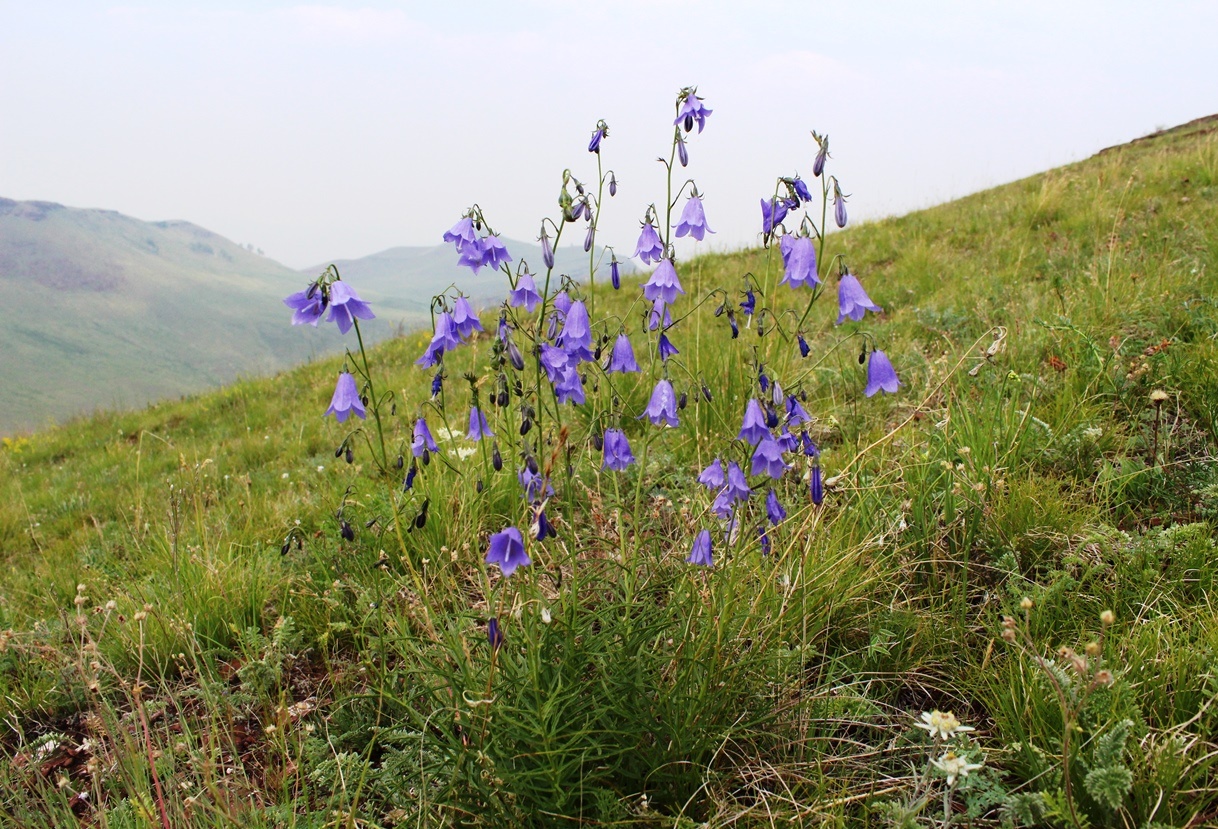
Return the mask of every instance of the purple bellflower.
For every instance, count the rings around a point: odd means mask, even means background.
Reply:
[[[561,347],[572,357],[581,361],[591,361],[594,355],[590,348],[591,342],[590,323],[587,308],[583,301],[574,301],[567,310],[561,335],[558,341]]]
[[[615,254],[611,255],[610,270],[611,282],[614,290],[619,290],[621,285],[620,274],[620,266]]]
[[[683,137],[678,134],[677,139],[678,160],[683,168],[688,166],[689,160],[687,145]]]
[[[439,359],[444,353],[457,347],[460,343],[454,318],[450,313],[445,311],[437,315],[433,337],[423,355],[416,361],[416,365],[426,368],[436,365]]]
[[[787,214],[788,210],[785,200],[770,198],[764,198],[760,201],[763,219],[763,234],[767,236],[773,232],[775,227],[783,221]]]
[[[628,336],[624,333],[620,333],[615,341],[607,369],[607,373],[619,372],[624,373],[640,372],[641,370],[637,362]]]
[[[743,440],[754,446],[771,435],[766,425],[766,417],[759,402],[754,398],[750,398],[746,406],[746,410],[742,420],[742,427],[736,439]]]
[[[531,565],[531,560],[525,551],[523,538],[519,530],[510,526],[499,532],[491,535],[488,551],[485,557],[486,564],[497,564],[505,577],[510,576],[518,567]]]
[[[442,370],[439,370],[433,377],[431,385],[431,394],[432,398],[436,397],[442,389],[444,376]]]
[[[354,377],[350,372],[343,371],[339,375],[331,403],[323,416],[333,414],[340,423],[344,422],[353,411],[361,419],[366,419],[366,409],[360,398]]]
[[[424,418],[420,417],[417,420],[413,430],[412,453],[414,457],[421,457],[425,451],[438,452],[438,447]]]
[[[463,340],[476,331],[480,333],[484,330],[477,316],[464,296],[458,296],[454,302],[452,316],[458,336]]]
[[[801,442],[802,450],[805,456],[813,458],[819,457],[820,451],[805,430],[801,434]]]
[[[491,430],[485,416],[477,405],[471,407],[469,419],[469,427],[467,437],[471,440],[477,441],[487,437],[493,438],[494,434]]]
[[[769,556],[771,552],[771,541],[765,527],[761,526],[759,529],[759,540],[761,552],[765,556]]]
[[[781,477],[790,466],[783,459],[783,450],[777,441],[768,437],[758,444],[753,456],[751,474],[758,475],[763,472],[776,479]]]
[[[531,273],[526,272],[519,275],[515,288],[510,291],[509,298],[509,304],[514,307],[524,307],[527,313],[532,313],[541,302],[542,298]]]
[[[589,143],[588,148],[588,152],[599,154],[601,141],[607,136],[607,129],[603,126],[599,126],[593,134]]]
[[[550,383],[558,383],[567,369],[571,358],[566,351],[559,347],[543,343],[540,350],[540,363],[545,370]]]
[[[693,194],[687,201],[679,221],[675,228],[675,234],[678,238],[688,235],[697,240],[702,241],[706,233],[715,233],[709,227],[706,221],[701,197]]]
[[[655,386],[648,405],[644,413],[638,418],[647,417],[654,425],[666,424],[674,428],[679,424],[677,413],[675,392],[670,382],[666,379],[661,379]]]
[[[654,302],[648,318],[648,330],[654,331],[658,328],[662,327],[666,328],[672,325],[672,321],[671,314],[663,297],[658,297]]]
[[[776,525],[787,517],[787,513],[785,509],[779,501],[777,495],[773,489],[770,489],[767,495],[766,502],[766,511],[767,517],[771,524]]]
[[[353,318],[368,320],[376,318],[367,303],[361,301],[354,291],[342,281],[336,281],[330,285],[330,312],[327,320],[336,323],[341,333],[346,334],[353,325]]]
[[[717,490],[724,486],[726,482],[724,471],[720,460],[717,457],[713,462],[704,469],[698,476],[697,481],[707,488],[713,491]]]
[[[785,275],[779,284],[786,284],[793,288],[812,287],[820,283],[817,268],[816,252],[813,240],[809,237],[799,237],[783,236],[780,245],[784,263]]]
[[[879,314],[883,309],[872,302],[859,281],[855,276],[847,272],[841,278],[838,285],[839,305],[839,316],[835,324],[840,324],[847,318],[856,321],[862,320],[868,310]]]
[[[524,499],[529,502],[536,502],[544,498],[552,497],[555,493],[554,489],[542,475],[534,472],[526,466],[522,468],[518,474],[518,481],[523,491]]]
[[[650,222],[646,222],[643,227],[634,254],[647,264],[659,262],[663,258],[664,248],[655,228]]]
[[[810,354],[810,347],[802,333],[797,335],[799,349],[802,357],[805,358]]]
[[[800,177],[796,176],[792,181],[792,186],[798,199],[804,202],[810,202],[812,198],[811,194],[805,182]]]
[[[739,501],[746,501],[751,493],[747,480],[743,472],[735,462],[729,462],[726,477],[726,484],[712,504],[711,511],[722,518],[727,518],[732,515],[734,504]]]
[[[667,306],[671,304],[676,300],[678,294],[684,294],[678,275],[671,259],[666,258],[661,260],[658,266],[643,286],[644,298],[653,302],[661,298]]]
[[[465,217],[460,220],[448,231],[443,234],[443,241],[454,245],[458,254],[465,254],[467,250],[480,251],[472,217]]]
[[[699,134],[703,129],[706,119],[713,111],[704,106],[703,99],[697,96],[692,89],[683,91],[677,116],[673,123],[675,125],[681,124],[687,133],[691,131],[696,122]]]
[[[577,368],[573,365],[568,365],[562,372],[558,382],[553,385],[558,404],[570,402],[576,405],[581,405],[587,402],[581,376]]]
[[[609,428],[604,432],[603,447],[603,468],[615,471],[622,471],[635,461],[625,433],[621,429]]]
[[[709,567],[713,567],[712,550],[712,542],[709,530],[703,529],[697,535],[693,543],[691,552],[686,561],[691,564]]]
[[[320,286],[313,284],[308,289],[293,294],[283,300],[284,304],[294,311],[291,323],[293,325],[309,324],[316,327],[328,306],[328,300]]]
[[[782,428],[782,431],[777,439],[784,452],[790,452],[797,451],[800,446],[800,441],[799,437],[791,433],[785,423]]]
[[[792,427],[797,427],[805,423],[810,422],[811,418],[807,412],[802,406],[798,398],[794,395],[789,395],[786,400],[786,411],[787,415],[786,420],[787,424]]]
[[[678,349],[672,344],[665,333],[661,333],[658,344],[658,352],[662,361],[666,362],[669,357],[680,353]]]
[[[567,291],[563,290],[555,294],[552,299],[552,304],[560,319],[565,317],[572,307],[573,301]]]
[[[867,382],[864,392],[865,396],[870,397],[882,390],[887,393],[896,393],[901,384],[889,359],[883,351],[873,350],[869,359],[867,369]]]
[[[756,297],[752,288],[747,288],[746,293],[745,300],[740,303],[740,306],[743,312],[747,316],[751,316],[755,313]]]
[[[814,505],[819,506],[823,503],[824,497],[824,492],[821,467],[817,464],[810,469],[810,497]]]

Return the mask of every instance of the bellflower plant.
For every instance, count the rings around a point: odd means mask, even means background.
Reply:
[[[354,377],[350,372],[344,371],[339,374],[335,390],[329,407],[324,414],[327,416],[333,414],[340,423],[344,422],[352,412],[361,419],[366,419],[366,409],[360,397]]]
[[[291,324],[295,325],[310,324],[316,328],[328,305],[329,301],[325,291],[315,283],[306,290],[292,294],[283,300],[284,304],[294,311]]]
[[[643,225],[634,255],[647,264],[657,263],[664,257],[664,247],[651,221],[646,221]]]
[[[713,567],[712,548],[712,540],[709,530],[703,529],[697,535],[694,540],[690,555],[686,558],[687,563],[709,567]]]
[[[882,390],[886,393],[896,393],[901,384],[889,359],[883,351],[873,350],[868,361],[867,370],[867,382],[864,391],[865,396],[870,397]]]
[[[611,428],[606,430],[603,439],[603,461],[602,468],[617,471],[623,471],[631,464],[636,462],[625,434],[621,429]]]
[[[354,318],[369,320],[376,318],[367,303],[361,301],[355,292],[344,282],[335,280],[330,287],[329,307],[330,311],[328,321],[335,322],[342,334],[346,334],[352,327]]]
[[[665,258],[660,263],[644,285],[643,293],[646,299],[653,302],[661,300],[668,306],[677,300],[677,295],[685,293],[671,259]]]
[[[696,122],[699,134],[703,130],[706,119],[713,111],[703,106],[703,99],[696,95],[696,88],[691,87],[682,90],[678,98],[678,112],[673,124],[682,126],[687,133],[691,131]]]
[[[695,192],[687,201],[679,221],[674,230],[677,237],[688,235],[699,241],[703,240],[706,233],[713,233],[706,221],[702,201],[699,195]]]
[[[844,272],[838,283],[839,313],[836,324],[840,325],[846,318],[856,321],[862,320],[868,310],[879,314],[883,309],[873,303],[856,277],[848,272]]]
[[[624,333],[620,333],[615,341],[606,371],[610,373],[618,372],[623,373],[633,373],[641,371],[636,359],[628,336]]]
[[[677,427],[678,423],[675,392],[670,382],[666,379],[661,379],[655,386],[645,413],[638,418],[647,417],[655,425],[665,424],[671,427]]]
[[[487,564],[497,564],[505,577],[511,576],[518,567],[531,565],[531,560],[525,549],[522,535],[516,527],[510,526],[494,534],[490,538],[488,550],[484,559]]]
[[[766,424],[766,416],[759,402],[754,398],[750,398],[746,406],[745,413],[742,420],[742,426],[737,436],[737,440],[742,440],[752,445],[756,445],[761,441],[770,437],[769,429]]]

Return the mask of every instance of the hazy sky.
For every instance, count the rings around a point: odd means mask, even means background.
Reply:
[[[287,4],[222,0],[128,4],[0,1],[0,196],[112,209],[146,220],[188,219],[297,268],[372,253],[394,245],[431,245],[475,201],[505,236],[533,240],[542,215],[553,215],[563,168],[592,181],[596,163],[585,147],[599,117],[612,127],[603,156],[622,186],[606,210],[599,241],[632,252],[643,209],[663,199],[663,169],[654,159],[668,152],[675,92],[695,84],[714,114],[690,143],[690,174],[704,193],[712,249],[739,247],[757,239],[760,196],[773,190],[775,176],[799,172],[810,178],[814,129],[831,134],[832,167],[851,196],[850,216],[863,219],[908,211],[1086,157],[1100,148],[1218,111],[1218,2],[1040,2],[699,2],[672,0]]]

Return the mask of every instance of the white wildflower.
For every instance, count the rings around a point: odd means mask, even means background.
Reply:
[[[922,712],[921,717],[921,722],[914,723],[916,727],[926,730],[932,735],[942,740],[948,740],[957,734],[974,731],[973,727],[962,725],[955,715],[950,712],[943,712],[935,710],[931,712]]]

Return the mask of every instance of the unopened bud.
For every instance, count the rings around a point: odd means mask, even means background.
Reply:
[[[1025,597],[1021,599],[1020,608],[1025,611],[1028,611],[1032,609],[1034,603],[1029,597]]]
[[[1100,615],[1100,621],[1105,626],[1109,626],[1113,624],[1115,620],[1114,612],[1110,610],[1103,610]]]

